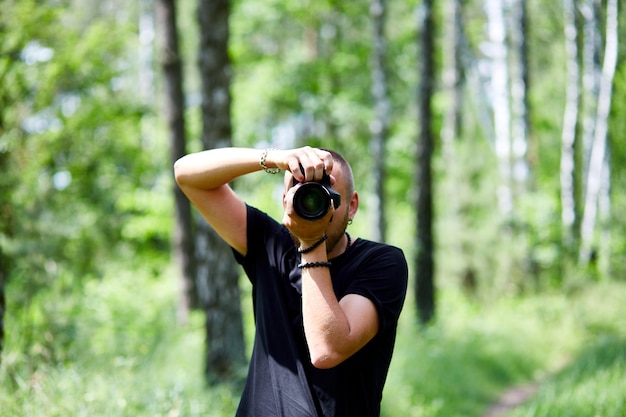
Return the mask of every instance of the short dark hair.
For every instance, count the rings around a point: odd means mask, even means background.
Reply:
[[[355,191],[354,177],[353,172],[351,166],[347,160],[338,152],[332,149],[320,148],[322,150],[329,152],[333,158],[333,161],[340,164],[342,172],[347,180],[348,181],[347,185],[348,197],[349,199]]]

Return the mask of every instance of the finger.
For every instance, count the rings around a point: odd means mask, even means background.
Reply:
[[[332,158],[328,152],[319,149],[307,148],[307,155],[309,159],[313,169],[313,175],[310,177],[307,176],[307,180],[314,181],[318,181],[322,179],[325,173],[327,173],[327,169],[326,165],[327,161],[329,162],[332,170]]]
[[[311,155],[307,153],[303,153],[300,157],[300,164],[302,169],[304,173],[305,181],[314,181],[315,177],[316,167],[315,156],[311,157]]]
[[[323,165],[324,173],[328,175],[332,172],[333,166],[333,162],[334,162],[331,154],[327,151],[317,149],[317,153],[318,157],[322,160]]]
[[[288,163],[289,169],[296,181],[301,182],[305,182],[305,176],[300,159],[297,155],[294,154],[289,158]]]
[[[289,169],[298,182],[315,181],[321,180],[324,174],[332,171],[332,157],[328,152],[306,146],[297,150],[289,157],[288,162]]]
[[[315,164],[314,169],[314,180],[317,181],[321,180],[323,178],[325,171],[325,166],[322,160],[320,160],[319,163]]]

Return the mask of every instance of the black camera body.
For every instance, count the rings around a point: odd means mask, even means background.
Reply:
[[[335,209],[339,207],[341,202],[341,197],[339,193],[331,187],[330,181],[330,177],[325,172],[323,178],[318,182],[313,181],[302,183],[300,187],[295,192],[293,200],[294,211],[302,218],[309,220],[316,220],[325,216],[330,209],[331,201]],[[294,177],[293,186],[299,183]]]

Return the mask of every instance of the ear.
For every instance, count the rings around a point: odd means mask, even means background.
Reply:
[[[358,210],[359,201],[359,197],[357,191],[353,192],[352,197],[350,198],[348,210],[349,214],[349,218],[352,219],[354,218]]]

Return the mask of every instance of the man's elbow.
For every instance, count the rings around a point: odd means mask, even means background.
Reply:
[[[311,352],[311,363],[315,368],[320,369],[330,369],[335,367],[344,361],[348,357],[337,352],[330,350],[325,350],[318,352]]]
[[[174,174],[175,181],[180,185],[184,183],[185,179],[185,171],[184,162],[181,161],[182,158],[176,161],[173,166]]]

